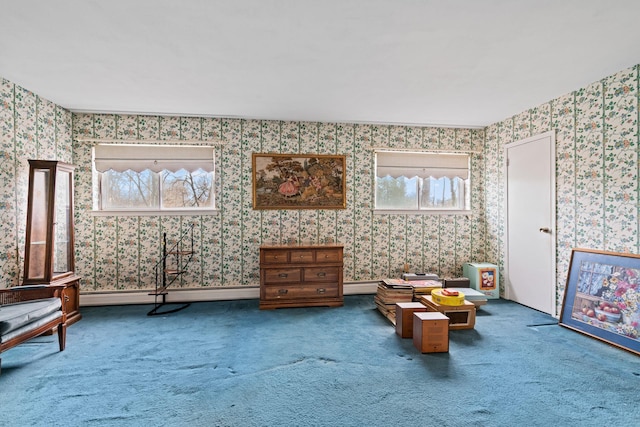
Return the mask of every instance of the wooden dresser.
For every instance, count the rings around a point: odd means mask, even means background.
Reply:
[[[327,306],[335,307],[343,305],[343,245],[336,244],[320,245],[299,245],[265,245],[260,247],[260,309],[271,309],[285,307]]]

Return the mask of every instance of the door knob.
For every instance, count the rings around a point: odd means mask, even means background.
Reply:
[[[539,229],[539,231],[545,233],[550,234],[551,232],[550,228],[546,227],[543,227]]]

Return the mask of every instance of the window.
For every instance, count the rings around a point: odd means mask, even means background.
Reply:
[[[213,187],[214,179],[214,153],[212,147],[194,146],[185,146],[101,144],[94,147],[94,166],[97,173],[98,183],[97,197],[94,201],[94,208],[98,210],[158,211],[173,210],[193,211],[202,210],[211,210],[215,208]]]
[[[395,210],[424,212],[445,211],[466,211],[470,209],[470,182],[469,155],[461,153],[438,153],[381,151],[376,153],[375,206],[376,210]]]

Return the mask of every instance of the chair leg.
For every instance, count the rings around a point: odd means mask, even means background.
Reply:
[[[58,327],[58,336],[60,352],[64,350],[66,345],[66,323],[61,323]]]

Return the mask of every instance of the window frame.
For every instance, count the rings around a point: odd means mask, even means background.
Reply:
[[[471,205],[472,179],[471,169],[472,157],[472,153],[451,150],[451,151],[417,151],[401,150],[403,151],[388,149],[390,150],[375,150],[374,155],[373,186],[373,208],[372,210],[374,214],[398,214],[421,215],[469,215],[473,213]],[[440,156],[461,155],[466,156],[466,165],[467,177],[464,181],[464,207],[461,209],[453,209],[421,208],[421,193],[425,178],[423,177],[418,177],[419,181],[417,184],[416,209],[398,208],[383,208],[377,207],[377,188],[379,174],[378,155],[382,153],[392,153],[395,155],[411,157],[413,160],[416,155]]]
[[[135,172],[147,171],[154,174],[158,193],[158,205],[149,208],[123,207],[111,207],[103,208],[106,195],[103,193],[104,185],[104,180],[109,179],[105,173],[111,170],[100,171],[96,169],[96,145],[92,151],[92,181],[93,185],[92,198],[92,216],[194,216],[218,213],[216,188],[215,153],[215,148],[208,146],[194,146],[180,145],[176,146],[160,145],[124,144],[103,144],[107,145],[118,145],[118,149],[125,151],[128,146],[132,148],[133,157],[126,161],[146,162],[153,161],[158,151],[174,150],[188,152],[188,150],[195,147],[197,151],[205,148],[210,150],[211,159],[209,164],[208,156],[204,161],[208,164],[207,170],[200,169],[190,170],[194,167],[187,164],[195,160],[185,158],[193,156],[185,155],[184,161],[179,158],[160,159],[165,154],[158,156],[160,162],[167,161],[171,162],[173,170],[166,169],[158,170],[147,168]],[[212,205],[205,207],[177,207],[165,208],[162,197],[163,189],[163,173],[176,173],[184,169],[189,173],[200,171],[211,175],[211,189]],[[139,152],[142,147],[146,147],[156,152],[141,158]],[[114,154],[114,165],[122,161],[122,155]],[[199,164],[203,162],[202,158],[196,160]],[[180,162],[184,162],[185,167],[180,167]],[[125,172],[132,169],[115,171],[117,172]],[[103,158],[99,159],[104,162]]]

